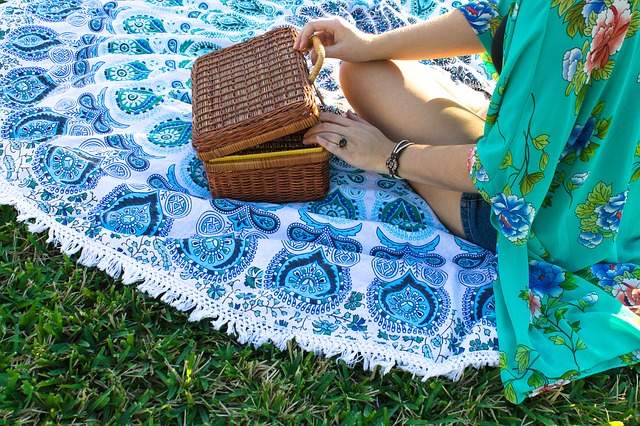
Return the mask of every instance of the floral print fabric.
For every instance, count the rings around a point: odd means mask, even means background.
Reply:
[[[494,283],[500,350],[500,368],[506,396],[515,402],[578,378],[640,360],[640,320],[637,315],[640,301],[640,227],[635,223],[640,213],[640,104],[636,101],[640,93],[640,35],[635,34],[640,26],[639,0],[552,0],[545,6],[533,0],[473,1],[459,7],[488,50],[501,19],[506,16],[503,68],[490,104],[484,135],[478,140],[468,162],[470,175],[479,192],[492,204],[492,223],[498,230],[498,280]]]

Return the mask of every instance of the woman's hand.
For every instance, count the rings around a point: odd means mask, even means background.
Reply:
[[[294,49],[305,52],[311,48],[310,38],[314,33],[318,35],[325,48],[325,53],[327,58],[335,58],[350,62],[365,62],[371,59],[371,45],[374,35],[363,32],[341,17],[333,17],[319,19],[308,22],[299,33],[294,43]],[[317,59],[315,53],[312,49],[311,58],[314,65]]]
[[[320,112],[320,122],[306,132],[302,143],[309,144],[318,144],[354,167],[379,173],[389,173],[385,163],[394,147],[393,142],[374,126],[365,120],[350,112],[345,117],[329,112]],[[342,137],[347,138],[347,145],[341,148],[338,144]]]

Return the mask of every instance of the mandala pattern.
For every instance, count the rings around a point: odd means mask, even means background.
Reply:
[[[257,244],[255,240],[236,239],[232,233],[214,237],[191,238],[180,240],[169,240],[167,244],[173,260],[177,262],[184,268],[199,279],[209,282],[226,282],[238,276],[252,262],[256,252]]]
[[[223,216],[219,214],[212,212],[206,212],[199,218],[197,224],[196,228],[199,235],[206,236],[211,236],[219,234],[225,227],[225,221]]]
[[[79,149],[69,148],[52,145],[41,145],[36,153],[33,168],[34,174],[39,181],[53,192],[74,193],[83,192],[94,188],[104,173],[100,167],[101,158],[90,154]]]
[[[495,327],[496,323],[495,300],[493,292],[492,282],[483,286],[466,289],[463,296],[463,316],[466,330],[470,330],[478,323],[489,325]]]
[[[165,197],[164,206],[164,210],[169,217],[174,218],[182,218],[188,216],[191,210],[192,206],[191,201],[189,197],[180,192],[174,192],[169,194]]]
[[[140,0],[126,2],[82,0],[12,0],[0,6],[0,181],[28,203],[29,211],[41,212],[45,222],[64,227],[65,234],[92,245],[95,253],[109,253],[97,264],[137,265],[167,283],[181,283],[167,290],[166,299],[184,307],[198,299],[208,315],[224,320],[226,313],[249,324],[264,324],[266,329],[282,330],[283,335],[316,339],[324,348],[379,347],[398,359],[422,360],[456,369],[473,350],[487,357],[496,356],[492,286],[496,267],[492,255],[454,238],[436,219],[426,203],[404,182],[369,173],[332,157],[329,195],[315,202],[278,205],[211,198],[204,166],[192,149],[191,67],[196,58],[288,23],[299,27],[318,17],[340,16],[368,33],[378,33],[412,23],[430,14],[450,11],[454,0],[367,1],[255,0],[226,1]],[[342,113],[348,105],[338,83],[339,61],[328,60],[316,81],[327,111]],[[492,90],[478,58],[430,62],[449,71],[453,78],[475,88]],[[256,328],[255,338],[266,339],[263,329]],[[407,368],[424,368],[421,362]],[[443,367],[428,371],[450,371]]]
[[[6,38],[6,43],[2,46],[7,53],[15,55],[22,59],[29,61],[38,61],[47,57],[48,53],[53,47],[61,45],[61,43],[58,39],[58,34],[49,28],[37,26],[29,26],[20,28],[10,33]]]
[[[322,248],[318,248],[312,252],[303,254],[294,254],[285,249],[276,255],[267,268],[263,282],[265,288],[272,290],[276,298],[302,312],[314,315],[328,312],[334,309],[344,300],[351,289],[351,280],[348,268],[341,267],[330,262]]]
[[[155,145],[166,148],[171,148],[180,147],[185,145],[191,143],[191,138],[192,126],[191,122],[187,122],[179,119],[172,119],[155,126],[149,135],[149,140]]]
[[[0,80],[0,107],[5,107],[17,109],[28,107],[42,100],[57,87],[52,78],[48,76],[44,68],[30,67],[28,68],[17,68],[8,73],[5,78]]]
[[[410,270],[405,274],[394,281],[383,281],[376,278],[367,290],[367,307],[373,319],[383,329],[393,333],[426,335],[433,336],[445,322],[450,310],[450,300],[446,291],[432,288],[425,282],[418,280]]]
[[[94,224],[119,234],[139,236],[166,236],[172,225],[173,221],[165,215],[162,209],[158,192],[132,192],[125,184],[117,187],[99,203],[94,216]]]
[[[0,134],[4,139],[23,140],[29,140],[35,142],[41,142],[52,137],[64,134],[67,132],[68,117],[56,113],[50,109],[42,108],[34,108],[16,112],[6,118],[0,129]]]
[[[305,224],[295,223],[290,225],[287,232],[287,236],[292,240],[296,241],[313,242],[348,252],[360,253],[362,250],[362,246],[358,241],[347,237],[356,235],[362,228],[361,224],[348,228],[342,229],[335,227],[330,224],[324,224],[312,218],[305,212],[301,212],[301,218]]]
[[[155,95],[152,89],[144,88],[133,88],[129,89],[121,89],[116,92],[116,102],[120,110],[130,115],[138,115],[148,112],[152,110],[163,101],[162,97]]]

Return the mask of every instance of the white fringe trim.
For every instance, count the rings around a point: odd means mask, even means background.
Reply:
[[[281,329],[247,320],[235,312],[187,286],[183,280],[141,264],[111,248],[97,243],[83,234],[62,225],[37,208],[32,202],[1,176],[0,181],[0,205],[11,205],[18,211],[17,221],[27,223],[29,231],[33,233],[48,231],[47,242],[55,245],[64,253],[70,256],[80,252],[77,262],[86,267],[96,267],[115,279],[120,278],[125,285],[135,285],[137,289],[183,312],[190,311],[188,321],[198,321],[207,318],[217,331],[226,325],[228,334],[235,336],[240,343],[259,346],[270,341],[281,350],[286,349],[288,343],[294,341],[304,350],[327,357],[336,357],[352,367],[361,361],[364,370],[373,370],[379,367],[382,374],[386,374],[394,367],[407,371],[425,380],[435,376],[444,376],[457,381],[469,365],[475,368],[498,365],[498,351],[479,351],[450,357],[445,363],[436,363],[414,354],[400,352],[382,344],[362,340],[355,341],[336,336],[324,336]]]

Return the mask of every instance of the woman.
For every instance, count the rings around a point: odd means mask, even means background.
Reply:
[[[365,34],[339,18],[310,21],[302,30],[293,47],[305,52],[310,35],[317,33],[326,46],[327,57],[343,59],[339,74],[343,92],[357,113],[344,116],[321,113],[321,122],[306,133],[305,143],[317,143],[356,167],[407,179],[453,233],[498,253],[499,280],[494,285],[501,353],[500,365],[507,398],[515,402],[570,380],[640,360],[640,320],[634,313],[640,303],[640,228],[635,222],[640,212],[640,84],[640,13],[638,0],[563,0],[543,6],[532,0],[474,1],[438,18],[378,35]],[[480,93],[454,85],[446,76],[410,61],[478,53],[488,50],[500,76],[490,102]]]
[[[300,49],[302,40],[317,31],[326,46],[327,57],[341,58],[340,79],[344,94],[361,119],[350,113],[345,118],[326,112],[320,119],[326,123],[317,126],[307,133],[308,142],[318,143],[356,167],[383,173],[389,173],[386,163],[396,141],[407,139],[416,144],[402,151],[398,175],[408,180],[419,194],[426,199],[444,224],[454,233],[495,251],[496,232],[488,223],[489,205],[480,203],[481,197],[467,193],[464,196],[465,207],[472,208],[464,216],[472,215],[471,225],[479,227],[465,231],[460,212],[461,192],[476,192],[466,170],[468,146],[482,135],[485,115],[489,102],[483,95],[465,86],[455,85],[445,73],[437,68],[428,69],[418,63],[418,59],[452,56],[481,52],[482,46],[462,14],[454,12],[423,23],[392,31],[376,36],[361,32],[340,18],[313,21],[307,24],[300,33],[295,47]],[[349,142],[346,149],[336,150],[331,142],[339,139],[340,126],[348,124],[357,135],[344,134]],[[439,35],[451,28],[459,29],[444,39]],[[478,239],[471,238],[469,232],[477,234]],[[332,130],[338,133],[331,134],[323,131]]]

